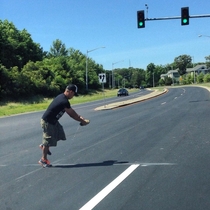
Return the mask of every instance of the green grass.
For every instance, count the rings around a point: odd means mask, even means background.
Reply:
[[[38,111],[45,110],[53,99],[35,97],[27,101],[15,102],[0,102],[0,117],[7,116],[24,113]],[[70,100],[71,105],[78,104],[99,100],[103,100],[104,98],[108,98],[113,97],[117,95],[117,89],[113,89],[115,90],[104,90],[104,92],[100,91],[88,94],[89,95],[82,95],[78,97],[74,97],[74,98]],[[150,89],[155,90],[163,91],[164,87],[155,87]],[[210,87],[210,83],[205,83],[201,84],[198,84],[198,86],[203,86]],[[135,92],[139,91],[139,89],[129,89],[129,92]]]
[[[31,112],[45,110],[48,106],[52,100],[53,99],[46,99],[48,98],[42,99],[39,97],[35,98],[34,98],[27,101],[15,102],[1,102],[0,107],[0,117],[4,116],[8,116],[17,114]],[[104,92],[97,92],[91,93],[87,95],[82,95],[78,97],[74,97],[74,98],[70,100],[71,105],[77,104],[81,104],[87,102],[95,101],[98,100],[102,100],[105,98],[109,98],[117,95],[117,89],[113,90],[104,90]],[[138,89],[129,89],[129,92],[134,92],[138,91]]]
[[[201,83],[203,84],[198,84],[198,86],[201,86],[210,87],[210,83]]]

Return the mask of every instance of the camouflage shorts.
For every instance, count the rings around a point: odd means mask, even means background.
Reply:
[[[56,122],[56,124],[51,124],[47,122],[42,119],[41,120],[41,126],[43,130],[43,142],[42,140],[43,145],[48,146],[57,146],[57,141],[62,140],[66,140],[65,132],[64,132],[63,128],[59,122]]]

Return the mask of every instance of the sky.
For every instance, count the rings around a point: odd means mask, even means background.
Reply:
[[[137,29],[137,10],[145,10],[145,15],[148,19],[167,17],[181,16],[181,7],[189,7],[189,12],[190,16],[197,15],[210,14],[210,0],[109,0],[0,0],[0,19],[12,22],[18,30],[26,29],[31,35],[33,41],[40,44],[44,51],[50,51],[53,42],[57,39],[61,40],[67,48],[73,48],[87,55],[97,63],[103,66],[104,70],[111,70],[117,68],[127,68],[129,67],[146,69],[151,62],[157,65],[165,65],[173,63],[175,57],[186,54],[192,56],[193,63],[206,62],[205,57],[210,55],[210,21],[210,17],[204,18],[190,18],[190,24],[186,26],[181,26],[181,19],[163,20],[154,20],[145,22],[145,28]],[[147,3],[148,11],[146,8]]]

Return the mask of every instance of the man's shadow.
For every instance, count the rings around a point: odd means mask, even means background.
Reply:
[[[89,163],[73,164],[55,164],[50,167],[57,168],[73,168],[88,167],[92,167],[105,166],[109,166],[121,164],[126,164],[130,162],[126,161],[120,161],[120,162],[116,160],[109,160],[105,161],[97,163]]]

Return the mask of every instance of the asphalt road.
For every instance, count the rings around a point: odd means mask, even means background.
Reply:
[[[48,157],[54,167],[44,169],[37,163],[41,156],[41,150],[37,147],[41,143],[42,133],[40,125],[40,119],[42,112],[31,113],[3,118],[0,118],[0,210],[41,210],[45,209],[56,210],[75,210],[79,209],[116,210],[197,210],[210,209],[210,188],[209,184],[210,176],[210,142],[209,138],[210,134],[209,126],[210,122],[210,99],[208,90],[196,87],[172,88],[168,93],[153,99],[113,110],[93,111],[101,102],[91,103],[75,106],[75,111],[92,121],[88,126],[81,127],[65,114],[60,121],[66,132],[67,140],[59,142],[57,148],[51,148],[52,156]]]

